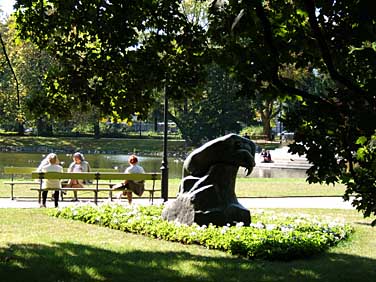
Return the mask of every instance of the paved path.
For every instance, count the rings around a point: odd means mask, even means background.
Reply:
[[[244,207],[249,208],[318,208],[341,209],[354,209],[349,201],[345,202],[341,197],[282,197],[280,198],[240,198],[239,201]],[[40,208],[37,199],[18,199],[12,200],[5,198],[0,198],[0,208]],[[64,201],[59,203],[59,207],[63,207],[76,204],[77,202]],[[149,203],[147,199],[136,199],[134,199],[134,204],[147,204]],[[53,201],[47,201],[47,207],[53,207]],[[157,199],[153,202],[156,204],[162,203],[162,199]],[[82,202],[94,202],[91,200],[82,200]],[[123,200],[121,203],[125,205],[127,200]],[[100,204],[107,201],[101,200]]]

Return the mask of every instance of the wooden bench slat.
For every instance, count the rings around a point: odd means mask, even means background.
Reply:
[[[39,191],[52,191],[56,190],[63,191],[87,191],[91,192],[100,191],[114,191],[113,189],[109,188],[97,188],[99,189],[92,187],[94,188],[89,188],[85,187],[81,188],[47,188],[45,189],[33,187],[34,188],[30,188],[30,190]]]
[[[150,173],[136,174],[116,173],[100,173],[99,178],[101,180],[136,180],[134,181],[141,180],[160,180],[161,178],[161,174],[159,173]]]
[[[10,185],[14,184],[12,185],[21,184],[36,184],[39,182],[33,181],[7,181],[2,183],[4,183],[5,184]]]
[[[4,174],[29,174],[36,171],[36,168],[34,167],[4,167]],[[114,173],[118,172],[118,170],[110,168],[92,168],[92,172],[109,173]],[[67,171],[67,168],[64,168],[65,171]]]
[[[32,174],[32,178],[35,179],[45,178],[48,179],[74,179],[97,180],[132,180],[136,181],[145,180],[161,180],[161,173],[154,173],[134,174],[116,173],[112,173],[102,172],[104,173],[94,172],[71,173],[63,172],[38,172],[34,171]]]
[[[4,167],[4,174],[29,174],[36,170],[35,167]]]

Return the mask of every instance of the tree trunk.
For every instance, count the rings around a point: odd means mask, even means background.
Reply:
[[[263,127],[263,136],[264,134],[267,141],[271,141],[272,137],[271,139],[271,131],[270,118],[264,118],[266,119],[262,119]]]
[[[23,136],[25,132],[25,130],[24,125],[22,121],[17,121],[18,127],[18,135]]]
[[[94,125],[94,137],[95,139],[99,139],[100,137],[100,130],[99,121],[97,120],[95,120]]]
[[[41,118],[37,120],[37,131],[39,136],[53,136],[53,131],[52,124]]]

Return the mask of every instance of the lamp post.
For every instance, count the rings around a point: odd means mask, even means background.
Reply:
[[[167,153],[168,147],[167,149],[168,125],[168,93],[169,89],[168,84],[165,88],[164,99],[164,125],[163,146],[163,157],[161,169],[162,178],[161,183],[161,191],[162,197],[164,202],[168,201],[168,162]]]

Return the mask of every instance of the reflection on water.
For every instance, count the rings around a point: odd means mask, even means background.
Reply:
[[[46,156],[43,154],[19,153],[6,153],[0,152],[0,172],[2,172],[4,166],[29,167],[37,167],[41,160]],[[111,155],[93,154],[91,155],[85,155],[86,160],[90,163],[93,171],[96,168],[114,168],[121,172],[123,172],[128,165],[128,159],[129,155]],[[249,177],[258,178],[285,178],[289,177],[298,178],[305,178],[305,170],[299,169],[289,169],[257,167],[257,165]],[[147,172],[159,172],[161,166],[162,158],[139,156],[139,162]],[[183,162],[169,157],[169,178],[180,178],[181,176]],[[57,154],[64,168],[68,167],[72,160],[72,159],[70,154]],[[239,177],[244,176],[244,168],[239,168]]]

